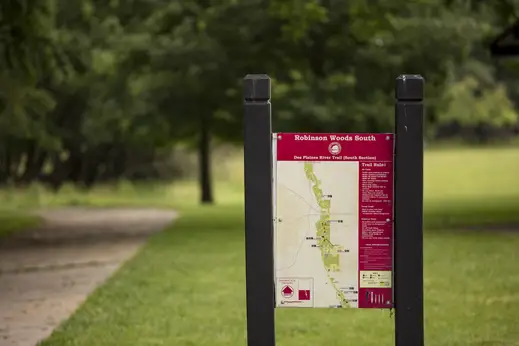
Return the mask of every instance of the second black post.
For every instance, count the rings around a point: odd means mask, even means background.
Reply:
[[[424,346],[423,266],[423,132],[424,110],[423,102],[424,84],[423,78],[418,75],[402,75],[397,78],[395,94],[396,99],[395,110],[395,183],[394,218],[395,222],[394,233],[394,291],[395,313],[395,346]]]

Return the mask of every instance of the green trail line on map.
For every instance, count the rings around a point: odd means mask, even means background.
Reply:
[[[342,246],[334,245],[330,238],[330,212],[331,200],[323,198],[323,193],[321,187],[321,181],[317,179],[313,169],[313,164],[310,162],[304,162],[304,168],[306,177],[310,182],[312,186],[312,190],[320,209],[320,220],[314,225],[316,226],[317,244],[321,252],[321,255],[328,278],[331,284],[335,290],[342,307],[349,307],[349,303],[346,299],[342,290],[337,287],[336,280],[331,276],[330,272],[337,272],[340,270],[339,251],[343,251]]]

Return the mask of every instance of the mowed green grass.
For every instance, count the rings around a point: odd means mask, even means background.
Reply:
[[[430,151],[426,153],[424,165],[424,190],[426,222],[429,228],[441,226],[446,227],[469,224],[477,224],[511,222],[519,221],[519,148],[515,148],[459,149],[446,149]]]
[[[189,184],[174,187],[170,195],[183,216],[164,232],[153,237],[144,249],[103,286],[90,296],[84,305],[45,342],[45,346],[78,345],[193,345],[200,346],[246,345],[244,243],[242,193],[237,183],[220,184],[220,205],[213,207],[195,207],[196,190]],[[519,149],[464,150],[436,150],[427,154],[425,168],[426,222],[425,245],[426,341],[428,346],[437,345],[519,345],[519,244],[519,232],[465,231],[454,229],[460,226],[485,223],[511,223],[519,221],[519,189],[516,183],[519,171]],[[393,321],[389,311],[373,310],[287,309],[276,311],[277,340],[279,346],[393,345]]]

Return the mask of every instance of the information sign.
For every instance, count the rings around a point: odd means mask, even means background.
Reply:
[[[355,308],[393,308],[392,280],[393,260],[393,174],[394,134],[273,133],[273,213],[276,307]]]

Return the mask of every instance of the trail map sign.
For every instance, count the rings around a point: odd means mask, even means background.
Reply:
[[[395,346],[424,346],[423,283],[423,165],[424,79],[418,75],[401,75],[395,81],[395,133],[277,133],[272,131],[271,82],[267,75],[247,75],[244,85],[244,159],[247,326],[247,346],[275,346],[275,308],[395,308]],[[348,345],[348,335],[344,335],[344,343]]]
[[[275,133],[273,137],[274,239],[275,249],[276,307],[391,308],[392,304],[393,181],[393,134],[349,134]]]

